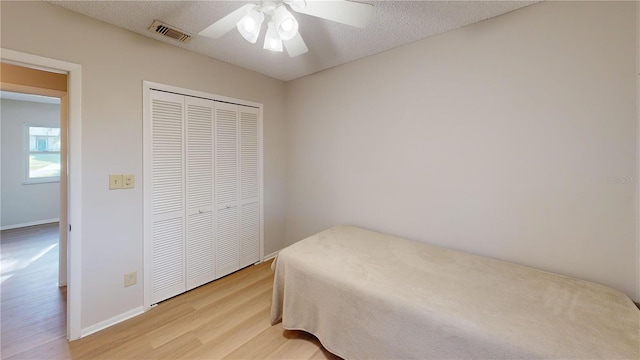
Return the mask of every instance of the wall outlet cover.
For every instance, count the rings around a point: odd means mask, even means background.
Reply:
[[[131,272],[133,273],[128,273],[124,275],[124,286],[126,287],[134,285],[137,283],[137,272]]]
[[[135,188],[135,181],[134,174],[125,174],[127,175],[123,175],[123,189]]]

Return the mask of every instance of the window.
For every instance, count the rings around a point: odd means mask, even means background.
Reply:
[[[60,173],[60,127],[48,127],[27,125],[26,129],[27,139],[26,143],[27,147],[26,152],[25,183],[35,183],[59,181]]]

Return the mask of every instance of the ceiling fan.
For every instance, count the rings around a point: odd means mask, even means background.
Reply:
[[[288,9],[298,13],[314,16],[352,26],[363,28],[368,24],[373,12],[373,5],[345,0],[274,0],[270,1],[261,1],[257,4],[249,3],[237,9],[201,31],[199,35],[214,38],[219,38],[236,27],[242,36],[250,43],[256,43],[264,21],[268,19],[263,49],[282,52],[284,46],[290,57],[294,57],[306,53],[308,49],[298,30],[298,22]]]

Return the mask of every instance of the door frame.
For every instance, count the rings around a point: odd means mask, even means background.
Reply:
[[[81,338],[81,312],[82,308],[81,295],[81,276],[82,260],[81,253],[82,217],[81,204],[82,187],[81,164],[81,65],[4,48],[0,48],[0,61],[11,63],[25,67],[57,72],[66,72],[68,76],[68,87],[67,91],[68,97],[68,150],[67,217],[70,229],[67,233],[67,338],[72,341]]]

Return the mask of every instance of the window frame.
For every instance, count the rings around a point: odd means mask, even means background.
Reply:
[[[61,158],[61,151],[48,151],[44,152],[40,151],[31,151],[30,146],[30,128],[34,127],[49,128],[55,128],[61,130],[60,126],[31,123],[24,123],[24,133],[23,140],[24,138],[23,153],[24,159],[23,163],[24,169],[24,175],[23,184],[28,185],[34,184],[53,183],[60,182],[60,175],[56,176],[40,177],[30,177],[30,155],[33,153],[58,154]],[[60,165],[62,161],[60,157]],[[61,137],[61,132],[59,137]]]

